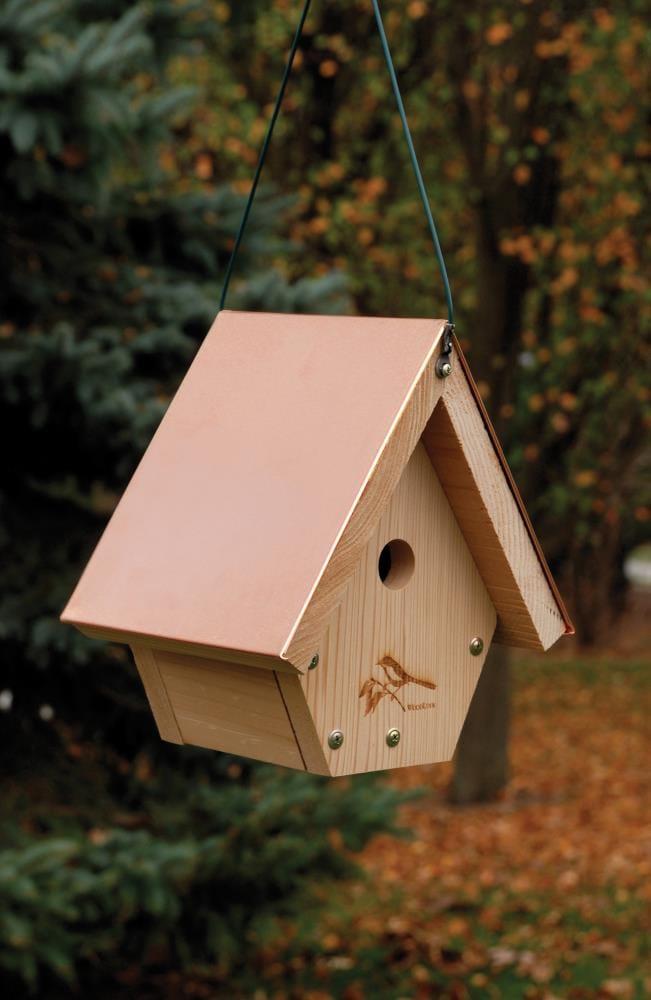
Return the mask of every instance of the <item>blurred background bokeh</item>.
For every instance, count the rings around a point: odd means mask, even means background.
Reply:
[[[0,427],[0,984],[3,996],[303,998],[644,998],[651,995],[651,743],[649,479],[649,12],[646,0],[623,4],[529,0],[384,0],[383,13],[455,292],[458,332],[578,631],[547,657],[490,655],[455,764],[333,782],[159,741],[133,666],[123,649],[84,639],[57,619],[83,565],[217,310],[220,284],[298,14],[298,0],[0,0]],[[315,0],[228,303],[235,308],[411,316],[444,316],[442,294],[368,0]]]

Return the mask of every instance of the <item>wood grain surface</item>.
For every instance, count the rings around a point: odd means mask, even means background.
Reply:
[[[444,323],[440,320],[437,335],[414,383],[384,441],[355,501],[342,525],[332,550],[313,591],[297,622],[282,655],[302,672],[311,659],[326,620],[341,598],[342,592],[392,495],[433,410],[445,389],[445,382],[436,377],[435,368]]]
[[[164,652],[154,652],[154,656],[183,741],[196,746],[227,752],[303,770],[305,766],[275,673],[246,666]]]
[[[372,534],[319,643],[319,667],[295,681],[303,687],[331,772],[337,775],[451,759],[494,629],[497,615],[423,445],[418,444],[383,515]],[[382,582],[377,569],[381,550],[392,538],[407,541],[415,556],[413,576],[402,589],[391,589]],[[334,728],[344,731],[344,744],[340,750],[329,750],[327,736]],[[483,638],[486,647],[480,657],[472,657],[468,646],[475,635]],[[399,746],[389,749],[384,738],[391,727],[401,730]],[[370,711],[369,693],[380,696]]]
[[[528,529],[519,509],[464,373],[457,363],[455,374],[449,379],[445,395],[429,421],[423,437],[424,444],[497,611],[498,617],[496,640],[505,644],[527,648],[548,649],[566,630],[566,623]]]

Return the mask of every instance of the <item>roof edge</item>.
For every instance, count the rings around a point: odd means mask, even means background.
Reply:
[[[496,432],[471,371],[469,364],[455,335],[454,340],[454,346],[464,373],[482,418],[484,425],[521,516],[547,582],[561,614],[565,627],[565,635],[571,636],[575,634],[575,629],[567,611],[565,604],[550,569],[521,495],[514,478]]]
[[[295,674],[299,673],[296,667],[281,657],[273,655],[215,646],[133,631],[113,628],[80,621],[70,614],[67,607],[60,616],[60,621],[67,625],[72,625],[88,638],[175,653],[202,657],[213,660],[272,670],[278,670]]]

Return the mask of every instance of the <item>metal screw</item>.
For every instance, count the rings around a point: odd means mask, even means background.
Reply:
[[[474,656],[479,656],[483,652],[484,648],[484,643],[482,637],[476,637],[471,640],[469,647],[470,654]]]
[[[393,748],[399,744],[401,736],[399,729],[392,728],[387,732],[386,737],[386,742],[388,747]]]
[[[436,366],[436,373],[439,378],[444,379],[448,377],[452,374],[452,366],[450,362],[442,357],[438,359]]]
[[[344,741],[344,733],[340,730],[333,730],[329,735],[328,740],[328,744],[331,749],[335,750],[340,749]]]
[[[319,655],[317,652],[312,658],[309,664],[308,670],[312,670],[316,668],[319,662]]]

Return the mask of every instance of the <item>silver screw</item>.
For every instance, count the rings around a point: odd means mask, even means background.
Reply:
[[[340,749],[344,741],[344,733],[340,730],[333,730],[329,735],[328,740],[328,744],[331,749],[335,750]]]
[[[484,649],[484,643],[482,637],[476,637],[471,640],[469,647],[470,654],[474,656],[480,656]]]
[[[450,376],[453,370],[450,361],[445,359],[445,357],[439,357],[436,364],[436,374],[439,378],[444,379]]]
[[[319,655],[317,652],[312,658],[309,664],[308,670],[312,670],[316,668],[319,662]]]
[[[394,748],[399,744],[401,736],[399,729],[392,728],[387,732],[386,737],[386,743],[390,748]]]

